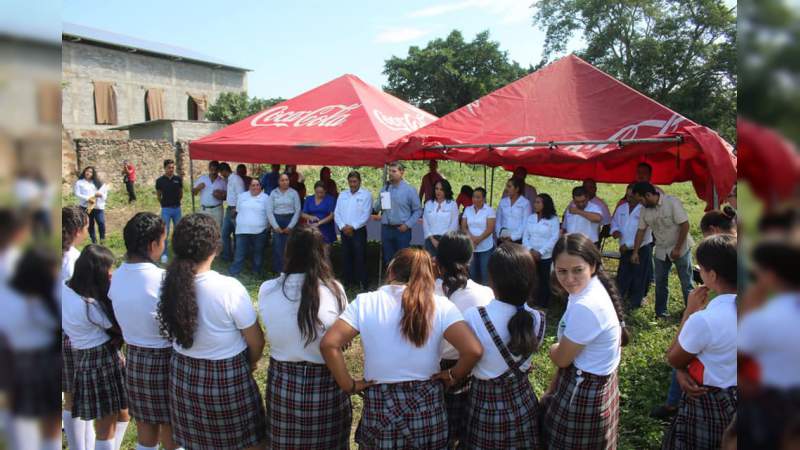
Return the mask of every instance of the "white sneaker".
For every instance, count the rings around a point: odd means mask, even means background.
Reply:
[[[160,262],[163,264],[167,264],[168,260],[168,259],[167,255],[162,255],[160,259]]]

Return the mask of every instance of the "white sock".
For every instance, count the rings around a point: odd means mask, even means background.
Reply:
[[[84,430],[84,449],[89,450],[94,449],[96,440],[96,435],[94,427],[94,421],[92,420],[86,421],[81,419],[77,419],[83,424]]]
[[[13,433],[17,439],[12,442],[11,448],[15,450],[37,450],[40,444],[41,438],[38,420],[31,418],[13,418],[12,423]]]
[[[145,446],[141,444],[137,443],[136,450],[158,450],[158,445],[151,447]]]
[[[129,422],[120,422],[118,421],[116,425],[115,438],[115,450],[120,450]]]
[[[85,425],[83,420],[73,418],[71,412],[66,410],[62,410],[62,418],[63,426],[66,436],[69,450],[85,450],[93,448],[91,447],[86,447],[85,438]]]
[[[59,438],[55,438],[44,441],[42,448],[42,450],[62,450],[62,441],[60,437]]]
[[[113,439],[109,440],[96,440],[94,449],[97,450],[114,450],[115,441]]]

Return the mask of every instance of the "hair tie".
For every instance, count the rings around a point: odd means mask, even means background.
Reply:
[[[518,312],[523,311],[525,311],[525,306],[523,303],[522,305],[518,305],[516,308]]]

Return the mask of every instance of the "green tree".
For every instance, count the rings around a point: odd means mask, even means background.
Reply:
[[[407,57],[401,58],[395,56],[385,61],[384,73],[388,78],[388,84],[383,88],[388,92],[437,116],[441,116],[453,111],[529,73],[515,62],[510,62],[507,53],[499,49],[499,43],[490,40],[488,31],[480,32],[472,42],[466,42],[460,31],[454,30],[444,39],[439,38],[429,42],[425,48],[410,46]]]
[[[259,112],[281,102],[286,100],[282,98],[275,98],[263,99],[256,97],[250,97],[244,92],[235,93],[233,92],[225,92],[220,94],[216,101],[209,107],[205,116],[207,120],[222,122],[228,124],[234,123]]]
[[[716,130],[732,143],[735,139],[737,65],[736,44],[736,6],[728,6],[721,0],[540,0],[535,5],[534,24],[544,30],[546,36],[543,52],[542,65],[565,52],[568,41],[576,35],[581,36],[586,46],[575,54],[648,96],[693,120]]]

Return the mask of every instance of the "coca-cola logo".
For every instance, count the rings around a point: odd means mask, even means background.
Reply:
[[[383,125],[393,131],[412,132],[432,122],[434,119],[422,112],[419,112],[415,114],[405,113],[401,116],[394,116],[388,115],[375,108],[372,112],[376,120]]]
[[[467,109],[472,115],[477,117],[477,111],[480,106],[480,100],[476,100],[465,106]]]
[[[521,144],[532,143],[536,142],[536,136],[521,136],[506,142],[508,144]],[[527,151],[532,150],[536,147],[513,147],[515,150],[522,151]],[[497,150],[509,150],[511,147],[497,147]]]
[[[299,127],[338,127],[345,123],[351,115],[351,112],[361,107],[361,103],[355,103],[350,105],[344,105],[340,104],[323,106],[314,110],[298,111],[289,110],[289,106],[280,106],[269,109],[260,113],[253,118],[250,123],[252,127],[286,127],[290,126]]]
[[[631,139],[635,139],[642,128],[656,128],[659,130],[655,134],[666,134],[676,131],[680,123],[686,120],[684,117],[678,114],[673,114],[669,119],[665,120],[651,119],[625,126],[607,138],[608,141],[615,141]],[[594,145],[588,144],[586,145],[580,145],[566,146],[566,150],[575,152],[582,151],[587,151],[598,150],[617,144],[598,144]]]

